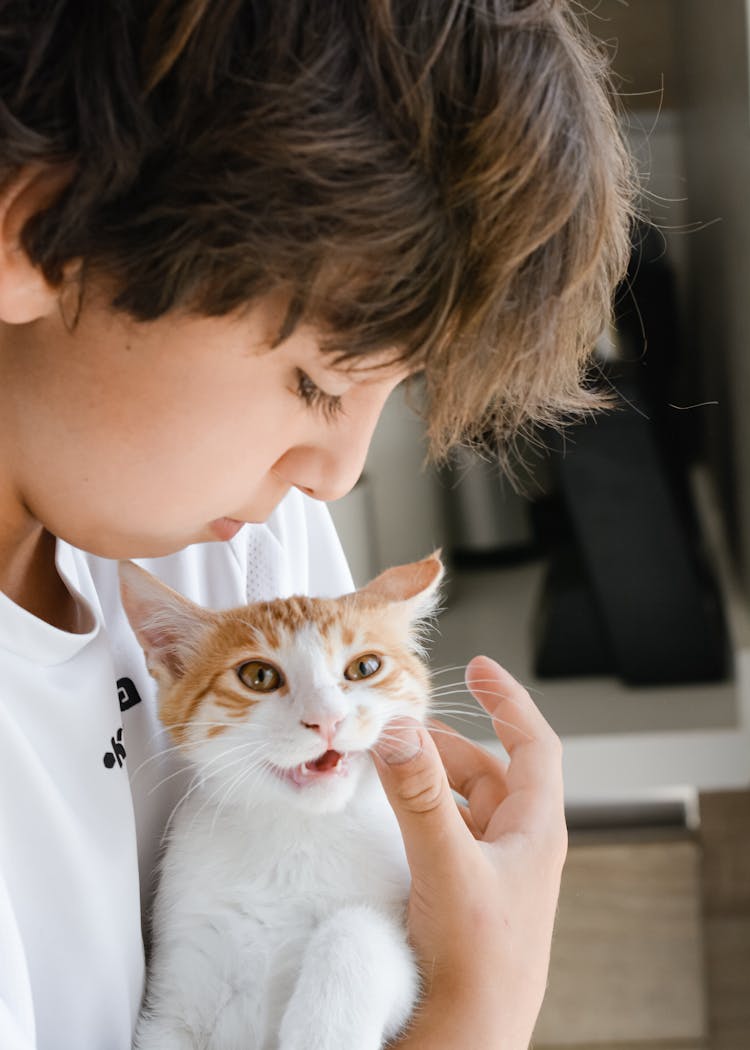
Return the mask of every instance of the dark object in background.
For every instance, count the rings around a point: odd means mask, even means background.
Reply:
[[[663,236],[651,226],[640,223],[634,232],[634,246],[626,278],[616,296],[616,330],[623,348],[629,375],[637,387],[642,408],[658,433],[657,439],[662,453],[676,472],[697,458],[703,441],[704,412],[684,411],[673,406],[695,404],[703,400],[701,385],[685,350],[680,330],[675,274],[666,257]]]
[[[620,377],[616,385],[630,404],[569,431],[565,454],[558,461],[559,481],[578,556],[562,548],[553,554],[540,608],[535,653],[537,674],[550,675],[615,673],[634,686],[721,680],[727,673],[728,644],[719,593],[704,556],[698,526],[682,477],[674,478],[656,442],[657,431],[643,413],[636,386]]]
[[[613,675],[617,673],[617,663],[576,543],[572,539],[558,545],[550,561],[538,607],[535,634],[537,640],[535,674],[539,677],[583,677],[591,675]]]
[[[540,602],[535,643],[536,671],[543,676],[615,673],[633,686],[713,681],[727,676],[729,647],[719,592],[706,557],[686,471],[699,442],[695,414],[674,410],[673,403],[684,401],[685,383],[681,361],[674,276],[664,256],[659,235],[647,226],[637,229],[628,276],[619,293],[617,336],[621,355],[601,365],[602,378],[617,394],[618,408],[567,430],[561,455],[555,457],[558,486],[566,520],[564,542],[551,550],[550,567]]]

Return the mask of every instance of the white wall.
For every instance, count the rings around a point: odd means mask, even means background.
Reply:
[[[426,448],[423,423],[408,403],[404,388],[399,386],[389,399],[377,427],[367,459],[362,485],[330,507],[357,583],[363,583],[368,576],[389,566],[419,559],[445,543],[445,528],[442,510],[442,497],[434,469],[425,466]]]

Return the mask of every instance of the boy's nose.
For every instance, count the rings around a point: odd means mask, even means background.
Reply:
[[[301,720],[301,725],[305,727],[318,732],[329,745],[345,718],[334,715],[330,716],[319,716],[317,721],[312,722]]]
[[[293,482],[295,486],[314,498],[328,502],[336,501],[352,489],[364,468],[371,433],[369,429],[365,434],[357,434],[355,439],[349,436],[343,438],[338,446],[311,450],[308,456],[297,460],[298,471]]]
[[[394,378],[374,389],[364,402],[360,402],[351,415],[335,426],[316,431],[309,442],[295,443],[277,460],[271,472],[284,482],[319,500],[330,502],[339,499],[352,489],[363,470],[373,432],[388,394],[398,381]]]

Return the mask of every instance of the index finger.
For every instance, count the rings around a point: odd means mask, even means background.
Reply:
[[[450,727],[436,720],[431,720],[428,724],[443,762],[451,788],[466,799],[475,828],[483,835],[494,814],[508,793],[505,774],[506,764],[500,757],[493,755],[478,744],[467,739]]]
[[[527,803],[534,808],[543,807],[549,811],[557,812],[563,805],[562,754],[560,741],[527,692],[507,671],[488,658],[480,655],[467,666],[466,679],[468,687],[492,718],[495,734],[511,758],[505,775],[508,794],[513,795],[519,792],[528,792]]]
[[[492,719],[494,731],[509,754],[520,744],[535,739],[546,741],[555,735],[526,690],[510,673],[493,660],[485,656],[477,656],[471,660],[466,669],[466,682],[469,689]]]
[[[488,751],[480,744],[465,737],[453,727],[437,719],[429,718],[427,725],[438,749],[452,789],[469,801],[473,790],[478,782],[487,777],[494,779],[501,789],[503,794],[507,793],[505,782],[506,761]]]

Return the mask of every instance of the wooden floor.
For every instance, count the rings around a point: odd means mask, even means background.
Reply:
[[[750,792],[728,792],[704,796],[701,801],[701,838],[703,858],[703,896],[707,999],[709,1016],[710,1050],[750,1050]]]
[[[547,997],[535,1035],[534,1050],[750,1050],[750,792],[710,794],[701,798],[701,826],[698,834],[676,831],[573,837],[563,882]]]

